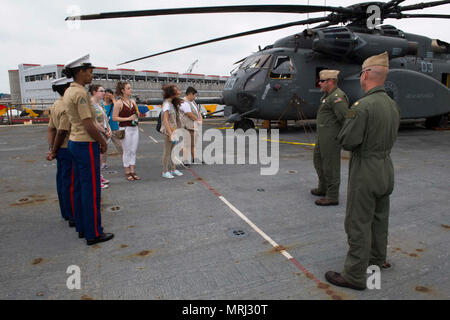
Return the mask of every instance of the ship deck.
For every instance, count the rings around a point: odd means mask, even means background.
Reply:
[[[450,299],[449,225],[450,131],[429,131],[416,124],[402,126],[392,154],[395,170],[395,189],[391,199],[388,257],[395,267],[381,274],[381,289],[367,290],[360,292],[328,285],[323,276],[327,270],[341,271],[347,251],[344,223],[349,159],[343,156],[342,167],[340,205],[336,207],[317,207],[309,191],[317,185],[311,149],[298,144],[280,143],[280,171],[274,176],[261,176],[259,165],[196,165],[182,171],[186,175],[169,181],[161,178],[162,137],[155,130],[155,122],[142,123],[136,171],[144,181],[130,183],[125,180],[119,155],[111,153],[105,177],[111,181],[109,189],[102,191],[102,220],[105,231],[115,233],[115,239],[89,248],[60,217],[55,186],[55,164],[44,159],[47,148],[45,125],[0,127],[0,178],[1,184],[0,245],[0,299],[21,299],[42,300],[65,299],[75,300],[84,299],[217,300],[240,300],[419,299]],[[284,142],[310,143],[314,141],[314,133],[305,134],[302,128],[292,128],[279,134]],[[81,290],[69,290],[66,285],[67,269],[71,264],[81,268]],[[209,129],[223,126],[218,119],[206,122]]]

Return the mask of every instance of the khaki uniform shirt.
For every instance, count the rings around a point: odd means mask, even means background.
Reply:
[[[61,148],[68,148],[68,143],[71,127],[71,125],[66,111],[64,107],[63,98],[64,97],[60,97],[53,105],[50,110],[49,127],[59,130],[63,130],[68,132],[62,145],[61,144]]]
[[[96,141],[88,134],[81,120],[83,120],[91,118],[94,122],[96,117],[95,109],[92,103],[88,93],[84,87],[74,82],[66,91],[63,98],[64,103],[71,126],[70,140],[76,142],[92,142]]]

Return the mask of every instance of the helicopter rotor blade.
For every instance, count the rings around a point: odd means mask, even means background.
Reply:
[[[396,13],[392,13],[385,16],[387,18],[394,18],[398,19],[409,18],[439,18],[450,19],[450,15],[432,14],[408,14]]]
[[[312,28],[312,29],[316,29],[325,28],[329,26],[337,24],[338,23],[327,22],[322,24],[321,24]]]
[[[385,10],[398,6],[399,4],[407,0],[393,0],[389,2],[384,5],[383,8]]]
[[[263,12],[270,13],[309,13],[327,11],[338,13],[344,13],[349,14],[353,12],[353,10],[348,8],[328,6],[293,5],[243,5],[239,6],[224,6],[202,7],[181,8],[165,9],[145,10],[133,11],[113,12],[74,16],[68,17],[64,20],[97,20],[102,19],[125,18],[135,17],[154,16],[176,15],[189,14],[216,13],[259,13]]]
[[[397,8],[401,11],[405,11],[421,9],[438,6],[446,4],[450,4],[450,0],[447,0],[443,1],[436,1],[425,3],[421,3],[413,5],[406,6]]]
[[[330,17],[320,17],[318,18],[313,18],[284,24],[267,27],[239,33],[225,36],[192,44],[161,52],[150,55],[143,57],[131,60],[118,64],[118,66],[145,59],[185,49],[198,46],[221,41],[250,35],[272,31],[290,27],[295,26],[316,23],[320,22],[329,21]]]

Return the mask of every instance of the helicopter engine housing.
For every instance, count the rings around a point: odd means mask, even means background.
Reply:
[[[315,31],[312,44],[312,49],[317,52],[339,58],[347,58],[359,63],[372,56],[385,51],[389,53],[390,59],[401,57],[408,55],[415,55],[417,52],[418,44],[397,36],[389,36],[377,34],[356,33],[345,27],[337,27],[335,28],[328,28]]]

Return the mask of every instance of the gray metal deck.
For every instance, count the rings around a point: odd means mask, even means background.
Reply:
[[[144,181],[131,183],[125,181],[119,156],[110,156],[107,179],[111,180],[110,189],[103,191],[102,218],[105,231],[115,233],[115,239],[89,248],[60,217],[55,187],[55,166],[43,159],[47,149],[45,125],[0,127],[0,202],[0,299],[162,299],[270,299],[383,299],[450,299],[449,257],[450,131],[429,131],[416,126],[402,128],[392,154],[396,173],[396,183],[391,205],[389,258],[394,264],[394,269],[382,273],[382,289],[361,292],[316,284],[317,280],[326,284],[324,273],[329,270],[341,271],[347,250],[344,224],[348,159],[342,162],[341,204],[337,207],[316,207],[308,190],[317,185],[311,150],[297,145],[280,144],[280,170],[276,176],[261,176],[259,165],[228,165],[192,166],[201,181],[184,169],[185,176],[171,181],[160,178],[162,147],[147,136],[161,140],[154,123],[143,123],[138,152],[137,172]],[[304,272],[272,246],[206,187],[205,181],[297,260],[309,273]],[[81,267],[82,289],[70,291],[66,286],[67,269],[71,264]],[[280,139],[293,142],[313,142],[313,135],[306,135],[301,128],[281,133]],[[231,237],[230,230],[245,230],[247,237]],[[112,212],[107,209],[120,205],[122,211]],[[27,197],[29,201],[20,205],[17,201]],[[216,127],[218,123],[209,122],[209,127]]]

